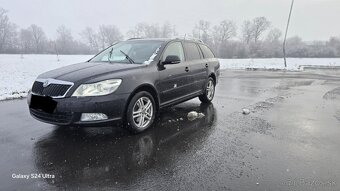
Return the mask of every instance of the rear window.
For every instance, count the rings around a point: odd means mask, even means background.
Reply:
[[[195,43],[193,43],[185,42],[184,45],[185,50],[186,54],[186,59],[187,61],[201,59],[201,58],[198,47],[197,47]]]
[[[215,57],[211,50],[207,46],[203,45],[199,44],[201,45],[199,45],[203,53],[204,58],[214,58]]]

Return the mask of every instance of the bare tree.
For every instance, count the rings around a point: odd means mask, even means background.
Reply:
[[[220,24],[213,27],[213,37],[215,42],[225,43],[231,38],[236,36],[236,32],[237,28],[234,22],[229,20],[223,20],[225,21],[221,21]]]
[[[19,36],[21,53],[26,53],[24,54],[31,53],[34,45],[33,44],[33,36],[30,30],[26,29],[21,29],[19,33]]]
[[[236,36],[236,32],[237,28],[234,22],[229,20],[225,20],[221,22],[218,28],[220,29],[221,41],[222,42],[224,43],[231,38],[235,36]]]
[[[133,29],[128,32],[128,36],[134,38],[167,38],[175,35],[176,33],[175,26],[172,26],[169,22],[165,22],[162,26],[163,27],[159,27],[159,24],[158,24],[138,23]]]
[[[159,38],[161,37],[161,33],[160,29],[159,24],[152,24],[148,26],[146,32],[147,39],[148,38]]]
[[[236,36],[236,26],[234,22],[229,20],[223,20],[225,21],[221,21],[220,24],[213,27],[212,33],[213,49],[220,55],[222,55],[225,48],[228,40]]]
[[[248,20],[244,21],[242,28],[242,34],[244,42],[246,42],[246,44],[249,44],[253,39],[255,44],[259,41],[260,38],[263,34],[270,26],[270,22],[264,17],[257,17],[250,21]]]
[[[1,8],[0,9],[0,54],[3,51],[6,40],[7,33],[9,22],[8,16],[6,15],[7,11]]]
[[[0,7],[0,53],[4,52],[5,49],[14,48],[14,43],[16,40],[17,33],[16,30],[16,25],[12,24],[9,20],[8,16],[7,15],[7,10],[4,9]]]
[[[161,33],[160,37],[164,38],[168,38],[174,36],[178,35],[177,34],[176,31],[176,27],[169,22],[165,22],[165,24],[164,22],[161,29]]]
[[[87,26],[80,34],[84,42],[74,39],[70,30],[63,26],[58,27],[57,32],[56,40],[48,40],[42,28],[35,25],[32,25],[26,29],[21,29],[18,34],[16,25],[10,22],[9,18],[6,10],[0,8],[0,53],[46,53],[69,54],[85,54],[97,52],[99,48],[104,48],[112,44],[113,42],[121,40],[123,37],[118,28],[112,25],[104,25],[100,26],[98,32]],[[282,32],[278,29],[274,28],[270,30],[270,22],[264,17],[257,17],[252,20],[245,20],[242,26],[242,38],[243,42],[232,38],[236,36],[236,26],[231,20],[225,20],[212,27],[208,21],[200,20],[195,26],[193,30],[194,37],[200,38],[211,47],[215,50],[219,57],[224,58],[247,58],[251,57],[262,58],[283,57],[281,49],[282,39]],[[340,57],[340,37],[333,37],[326,41],[321,41],[305,42],[299,37],[287,38],[287,56],[294,57]],[[133,29],[128,32],[128,36],[133,37],[157,38],[162,37],[168,38],[176,35],[176,31],[175,26],[168,22],[161,24],[138,23]],[[269,29],[269,32],[265,35]]]
[[[73,43],[73,37],[70,30],[68,29],[63,25],[57,28],[56,48],[57,52],[58,52],[61,54],[68,54],[72,53]]]
[[[264,17],[257,17],[253,19],[253,26],[251,27],[253,31],[254,38],[254,42],[257,43],[264,31],[265,32],[270,26],[270,22]]]
[[[143,38],[147,35],[145,35],[148,25],[147,23],[138,23],[134,28],[128,31],[127,35],[131,38]]]
[[[172,35],[172,27],[170,23],[169,22],[165,22],[162,27],[161,32],[161,37],[165,38],[173,36]]]
[[[278,28],[274,28],[270,30],[267,35],[266,40],[268,42],[272,42],[270,43],[276,42],[280,42],[281,36],[282,38],[282,34],[281,30],[277,29]]]
[[[195,26],[193,33],[194,37],[198,38],[205,42],[205,43],[209,43],[210,41],[210,22],[202,20],[200,20]]]
[[[281,30],[280,30],[276,28],[272,28],[268,33],[265,40],[262,44],[262,56],[265,57],[282,57],[281,44],[282,46],[282,39],[281,41],[282,34]]]
[[[251,21],[247,20],[243,22],[242,29],[242,35],[243,41],[247,44],[249,44],[254,35],[254,32],[253,27]]]
[[[305,44],[299,36],[295,36],[293,37],[287,38],[287,42],[286,40],[287,46],[287,55],[291,57],[307,57],[308,53],[307,45]]]
[[[122,39],[123,37],[123,35],[122,35],[117,27],[113,25],[101,25],[99,28],[99,38],[101,46],[102,50],[103,49],[108,46],[112,45],[113,43]]]
[[[331,47],[335,50],[337,56],[340,57],[340,37],[332,37],[328,40],[330,41],[326,44]]]
[[[90,46],[91,50],[96,51],[100,50],[99,49],[99,38],[95,31],[91,28],[90,27],[86,27],[80,34],[81,36],[88,46]]]
[[[29,28],[29,29],[31,32],[33,40],[33,42],[35,49],[35,53],[42,53],[44,44],[46,43],[46,36],[42,28],[36,25],[32,24]]]

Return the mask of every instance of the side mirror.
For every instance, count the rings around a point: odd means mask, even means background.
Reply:
[[[166,57],[165,61],[162,62],[163,65],[170,64],[177,64],[181,62],[180,58],[178,56],[174,55],[170,55]]]

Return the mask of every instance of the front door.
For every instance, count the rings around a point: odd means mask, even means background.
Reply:
[[[159,71],[159,81],[157,85],[160,92],[160,98],[161,104],[166,104],[186,96],[189,92],[187,87],[188,83],[188,74],[189,70],[188,66],[185,62],[184,52],[183,47],[181,42],[171,42],[165,49],[160,62]],[[177,64],[172,64],[162,65],[161,63],[165,60],[167,56],[178,56],[181,60],[181,62]]]

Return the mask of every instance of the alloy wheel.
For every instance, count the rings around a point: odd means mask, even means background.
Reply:
[[[210,79],[207,85],[206,92],[206,94],[208,99],[211,100],[213,99],[215,91],[214,82],[211,80]]]
[[[140,97],[135,103],[133,107],[132,117],[135,124],[139,129],[142,129],[148,126],[151,121],[154,114],[153,108],[153,104],[149,97]]]

